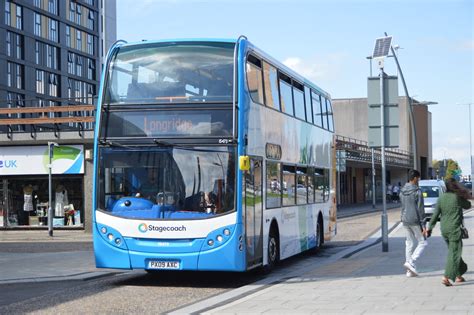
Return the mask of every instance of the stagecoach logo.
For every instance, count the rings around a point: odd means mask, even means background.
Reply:
[[[169,231],[172,232],[179,231],[177,232],[182,232],[186,231],[186,227],[184,225],[182,226],[159,226],[149,225],[145,223],[143,223],[138,226],[138,230],[143,233],[145,233],[148,231],[156,231],[160,233]]]
[[[147,224],[143,223],[138,226],[139,231],[143,233],[147,232],[148,228]]]

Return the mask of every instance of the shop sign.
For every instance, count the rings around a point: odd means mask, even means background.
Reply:
[[[49,157],[48,146],[20,146],[16,147],[0,147],[0,175],[44,175],[48,174]],[[52,169],[52,174],[84,174],[84,150],[83,145],[60,145],[53,148]]]

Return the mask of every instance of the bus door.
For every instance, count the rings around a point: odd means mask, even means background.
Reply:
[[[256,158],[250,158],[250,171],[245,172],[243,188],[243,194],[245,214],[246,255],[247,269],[251,268],[258,265],[262,262],[263,254],[263,221],[262,184],[262,159]]]

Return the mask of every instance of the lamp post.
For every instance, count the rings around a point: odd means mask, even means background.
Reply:
[[[397,70],[401,77],[406,96],[408,100],[409,104],[408,114],[409,114],[411,128],[412,130],[413,155],[414,157],[413,169],[417,170],[418,168],[418,161],[417,144],[416,129],[414,121],[413,109],[412,98],[410,98],[406,84],[403,74],[403,73],[399,64],[397,56],[393,46],[390,47],[390,48],[395,61],[397,66]],[[385,31],[385,35],[387,36],[387,34]]]
[[[48,171],[49,179],[48,183],[49,191],[48,212],[48,232],[50,237],[54,236],[53,235],[53,219],[52,198],[52,163],[54,147],[60,146],[57,144],[59,143],[52,142],[48,142],[48,148],[49,158]]]

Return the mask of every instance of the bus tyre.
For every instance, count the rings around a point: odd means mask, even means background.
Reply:
[[[265,272],[269,272],[274,269],[279,260],[279,244],[278,235],[275,229],[273,228],[272,228],[269,234],[268,243],[268,263],[264,268]]]
[[[322,220],[319,218],[316,225],[316,232],[315,239],[316,245],[313,249],[314,253],[318,252],[321,247],[323,239],[323,227]]]

